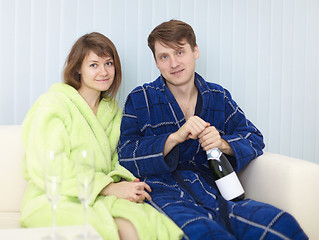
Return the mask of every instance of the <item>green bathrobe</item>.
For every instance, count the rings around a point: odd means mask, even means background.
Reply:
[[[52,85],[49,92],[41,96],[29,111],[23,123],[23,142],[25,150],[23,165],[23,173],[28,185],[22,207],[21,225],[25,227],[51,226],[51,205],[46,198],[43,173],[43,159],[39,156],[42,151],[51,149],[67,153],[67,157],[63,163],[63,182],[61,188],[61,196],[58,203],[57,212],[57,225],[83,225],[83,208],[77,196],[77,188],[74,150],[84,147],[92,148],[95,152],[96,164],[95,180],[92,199],[90,203],[88,215],[89,222],[101,235],[105,239],[119,239],[117,226],[113,218],[120,217],[130,220],[134,225],[141,239],[181,239],[182,231],[168,218],[147,204],[143,203],[136,203],[123,199],[119,199],[114,196],[103,196],[99,194],[104,187],[112,182],[117,182],[123,179],[131,181],[135,178],[132,174],[118,163],[118,158],[116,149],[120,133],[120,127],[122,112],[113,98],[102,98],[96,116],[85,101],[73,87],[60,83]]]

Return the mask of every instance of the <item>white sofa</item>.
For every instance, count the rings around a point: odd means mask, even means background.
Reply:
[[[311,240],[319,239],[319,227],[318,223],[319,217],[319,165],[306,161],[281,155],[270,153],[265,153],[249,164],[239,175],[245,189],[246,197],[252,199],[269,203],[291,213],[298,221]],[[22,178],[22,166],[23,150],[21,140],[21,125],[0,125],[0,157],[1,161],[0,170],[0,228],[19,228],[20,207],[26,185],[26,181]]]

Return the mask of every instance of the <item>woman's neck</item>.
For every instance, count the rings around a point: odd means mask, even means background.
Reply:
[[[81,95],[92,110],[96,116],[100,100],[100,93],[96,92],[92,93],[93,92],[81,91],[81,87],[80,89],[78,89],[79,94]]]

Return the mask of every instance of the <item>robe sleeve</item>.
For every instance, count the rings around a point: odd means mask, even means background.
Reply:
[[[119,164],[117,150],[116,152],[116,148],[115,151],[113,155],[112,156],[112,160],[111,164],[112,169],[107,175],[107,177],[113,178],[111,182],[116,182],[114,183],[121,181],[123,178],[128,181],[133,181],[136,177],[128,170]]]
[[[106,175],[111,178],[112,178],[112,182],[118,182],[122,180],[123,178],[127,180],[127,181],[131,181],[135,179],[135,176],[129,171],[125,168],[119,164],[118,159],[117,147],[119,139],[120,133],[120,128],[122,117],[122,110],[118,105],[115,99],[111,99],[109,107],[106,109],[104,109],[104,115],[107,115],[103,117],[102,117],[100,121],[109,122],[111,122],[110,123],[105,131],[109,141],[111,154],[111,171]],[[104,119],[106,118],[110,118],[108,117],[113,116],[113,117],[112,121]],[[112,111],[111,113],[109,112]]]
[[[163,174],[171,172],[176,169],[177,163],[172,163],[171,161],[167,164],[163,156],[164,146],[169,133],[162,134],[144,133],[144,131],[150,131],[150,129],[144,130],[149,118],[149,114],[147,110],[145,98],[141,95],[137,96],[141,92],[133,92],[128,97],[125,104],[121,128],[121,132],[118,150],[120,164],[132,172],[135,176],[142,177],[157,174]],[[134,101],[131,96],[135,94]]]
[[[246,118],[244,113],[232,98],[230,93],[225,89],[225,97],[224,95],[225,103],[225,134],[221,136],[230,144],[235,155],[235,157],[228,156],[228,158],[237,172],[244,168],[249,162],[263,153],[262,149],[264,148],[263,136],[259,130]]]

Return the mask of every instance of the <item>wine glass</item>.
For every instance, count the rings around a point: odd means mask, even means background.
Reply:
[[[76,158],[77,156],[76,163],[77,180],[78,190],[78,197],[81,202],[83,206],[84,216],[84,228],[82,233],[75,238],[78,240],[84,240],[99,239],[98,237],[89,232],[88,226],[88,206],[90,201],[91,201],[94,183],[95,171],[95,159],[94,152],[90,150],[84,149],[77,151]]]
[[[57,233],[56,228],[56,213],[57,205],[60,195],[62,180],[62,176],[64,153],[58,153],[54,151],[50,150],[50,151],[43,153],[44,161],[44,178],[46,193],[48,199],[51,204],[52,216],[52,225],[50,234],[42,238],[44,240],[64,240],[65,238],[61,235]]]

